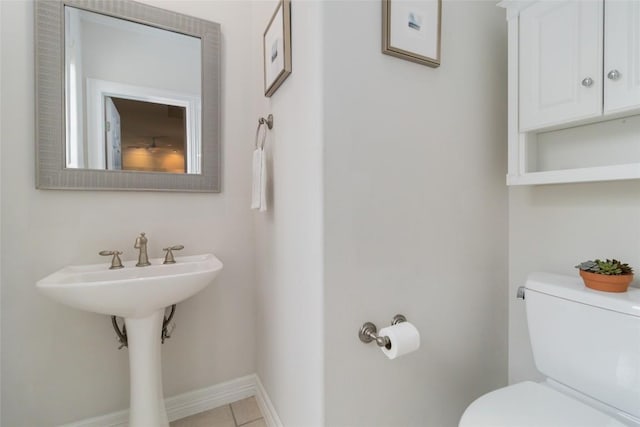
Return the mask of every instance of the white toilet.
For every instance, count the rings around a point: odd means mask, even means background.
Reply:
[[[631,288],[625,293],[607,293],[587,289],[580,278],[542,273],[534,273],[529,276],[525,288],[525,298],[528,326],[536,367],[547,379],[541,383],[526,381],[496,390],[480,397],[467,408],[459,423],[459,427],[551,427],[640,426],[640,289]]]

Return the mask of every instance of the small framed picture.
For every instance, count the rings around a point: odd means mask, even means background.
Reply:
[[[264,84],[266,97],[271,97],[278,88],[291,73],[292,69],[291,48],[291,5],[290,0],[280,0],[278,5],[264,33],[263,39],[264,71]]]
[[[420,1],[402,0],[382,0],[383,12],[382,51],[383,53],[432,67],[440,66],[441,5],[441,0],[424,0]]]

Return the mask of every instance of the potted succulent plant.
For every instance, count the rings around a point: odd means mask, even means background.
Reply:
[[[586,286],[592,289],[608,292],[626,292],[633,279],[633,269],[627,264],[614,259],[609,259],[603,260],[597,259],[583,262],[574,267],[578,268]]]

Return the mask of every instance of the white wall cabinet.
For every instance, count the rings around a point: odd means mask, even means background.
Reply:
[[[604,114],[618,113],[636,109],[640,103],[640,1],[633,1],[607,0],[605,4],[604,64]]]
[[[602,112],[602,69],[603,53],[602,48],[603,12],[602,1],[573,1],[541,1],[523,10],[520,15],[520,62],[519,66],[520,80],[520,131],[526,131],[599,116]]]
[[[509,171],[506,182],[510,185],[520,185],[611,180],[640,178],[640,0],[504,0],[499,5],[507,9],[508,30],[509,104]]]

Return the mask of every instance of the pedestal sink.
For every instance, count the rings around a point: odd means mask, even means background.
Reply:
[[[160,349],[162,324],[165,308],[188,298],[208,286],[223,267],[222,262],[210,254],[175,258],[177,263],[162,265],[162,259],[151,259],[152,266],[135,267],[135,261],[124,262],[125,269],[109,270],[109,264],[98,264],[82,266],[68,266],[38,281],[37,288],[44,294],[61,303],[79,309],[102,314],[124,317],[127,331],[130,367],[130,427],[167,427],[168,423],[162,390]]]

